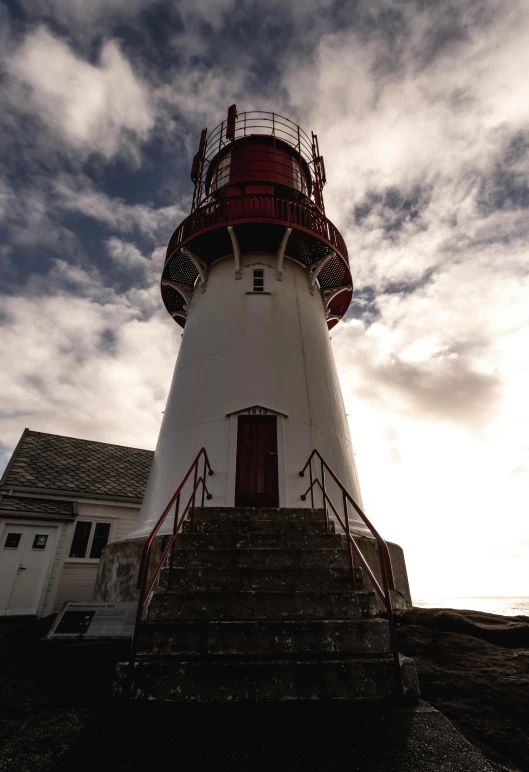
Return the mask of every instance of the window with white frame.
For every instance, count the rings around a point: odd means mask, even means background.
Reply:
[[[265,292],[265,268],[253,268],[253,277],[252,292]]]
[[[103,548],[107,545],[111,534],[112,524],[110,521],[104,521],[83,519],[76,522],[69,555],[69,559],[80,559],[99,560],[101,556]]]
[[[209,192],[211,193],[218,189],[227,185],[230,179],[231,157],[231,152],[229,151],[221,157],[216,166],[211,176],[210,188]]]
[[[249,264],[246,274],[246,290],[248,294],[252,294],[256,293],[263,294],[270,294],[268,273],[269,267],[262,263]]]
[[[303,170],[301,169],[299,161],[296,158],[292,158],[293,183],[293,187],[297,190],[307,195],[307,188],[305,176]]]

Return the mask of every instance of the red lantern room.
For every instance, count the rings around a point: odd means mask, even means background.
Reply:
[[[209,267],[217,261],[233,254],[238,261],[241,253],[252,251],[282,252],[284,257],[297,261],[307,268],[315,286],[319,286],[325,306],[329,329],[336,325],[346,312],[352,298],[352,282],[346,246],[340,233],[324,214],[323,190],[326,180],[324,163],[319,151],[317,136],[313,132],[310,138],[298,125],[275,113],[256,111],[238,113],[232,104],[225,120],[211,132],[202,131],[199,147],[193,161],[191,177],[195,185],[191,214],[178,227],[169,241],[162,281],[162,296],[167,309],[183,328],[187,314],[187,303],[198,277],[204,282]]]

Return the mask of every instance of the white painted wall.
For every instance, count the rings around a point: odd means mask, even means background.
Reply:
[[[61,550],[64,536],[65,525],[60,523],[9,517],[0,519],[0,616],[4,614],[36,614],[42,617],[51,612],[47,601],[47,589],[52,586],[56,575],[57,557]],[[35,553],[38,563],[37,567],[31,564],[31,540],[36,533],[48,534],[49,538],[44,551]],[[18,549],[13,550],[5,549],[5,539],[9,532],[20,532],[22,536]],[[23,563],[27,564],[25,574],[19,575],[18,567]],[[20,582],[29,579],[29,585],[24,589]],[[21,608],[16,607],[22,602]]]
[[[59,611],[67,601],[83,602],[92,600],[99,560],[87,558],[68,558],[77,520],[93,520],[99,522],[109,522],[111,526],[109,538],[109,543],[127,538],[128,533],[137,525],[139,506],[116,505],[111,502],[78,502],[78,508],[79,514],[75,521],[65,526],[64,548],[60,557],[58,569],[59,579],[54,586],[48,588],[47,594],[50,598],[52,605],[52,610]]]
[[[276,279],[274,254],[246,254],[242,260],[242,280],[235,280],[233,258],[221,260],[212,266],[204,294],[197,288],[192,299],[137,529],[130,536],[148,534],[161,514],[196,454],[203,445],[207,450],[215,475],[207,479],[214,497],[208,506],[234,506],[234,476],[230,469],[234,442],[233,421],[228,414],[257,405],[284,414],[284,468],[280,470],[280,507],[310,506],[310,499],[302,503],[300,495],[309,482],[299,477],[299,471],[314,448],[318,449],[361,505],[361,499],[347,419],[330,342],[323,304],[318,290],[311,296],[306,269],[289,258],[284,261],[282,282]],[[268,294],[249,294],[251,269],[259,264],[267,265]],[[164,532],[171,526],[168,518]]]

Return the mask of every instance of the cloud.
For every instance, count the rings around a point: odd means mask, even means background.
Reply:
[[[115,237],[111,237],[106,243],[110,255],[117,265],[122,268],[124,267],[133,269],[137,268],[145,270],[149,261],[137,247],[135,244],[123,241]]]
[[[83,0],[21,0],[21,5],[28,14],[50,18],[66,27],[78,36],[83,38],[90,37],[119,23],[134,22],[143,10],[158,4],[158,0],[91,0],[87,2]]]
[[[134,73],[129,62],[122,53],[117,42],[113,40],[105,42],[101,49],[97,66],[82,59],[61,39],[52,34],[42,26],[28,33],[8,62],[9,73],[24,90],[25,102],[19,101],[18,106],[35,114],[48,128],[85,158],[96,151],[108,160],[119,153],[137,154],[137,145],[147,139],[154,125],[154,112],[147,85]]]
[[[0,298],[0,312],[3,324],[2,343],[3,355],[10,366],[1,370],[0,381],[3,407],[0,411],[3,442],[11,446],[17,441],[22,426],[28,425],[37,430],[115,442],[118,432],[120,444],[144,447],[154,447],[169,382],[177,353],[179,336],[174,331],[174,324],[158,305],[157,312],[144,319],[137,304],[137,293],[119,295],[104,285],[97,272],[88,273],[59,261],[48,277],[29,286],[24,294]],[[21,344],[24,348],[24,357],[19,356]]]
[[[129,233],[136,230],[153,239],[158,239],[162,234],[166,234],[168,239],[174,229],[186,215],[181,206],[175,204],[164,207],[156,207],[151,203],[131,204],[115,196],[110,196],[97,186],[87,177],[81,174],[77,175],[60,174],[52,183],[57,206],[63,210],[79,214],[98,222],[110,229],[123,233]]]

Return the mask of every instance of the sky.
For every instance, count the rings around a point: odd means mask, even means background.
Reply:
[[[0,468],[5,465],[24,428],[137,447],[154,448],[182,331],[163,308],[158,284],[169,235],[190,210],[192,188],[188,173],[201,129],[219,124],[232,102],[241,110],[276,110],[317,133],[327,169],[326,214],[342,232],[348,246],[355,290],[351,308],[331,335],[355,448],[366,512],[385,537],[404,546],[413,595],[529,595],[529,44],[529,4],[523,0],[350,0],[15,0],[0,6],[1,101],[0,254]]]

